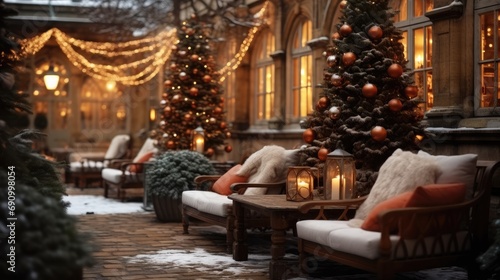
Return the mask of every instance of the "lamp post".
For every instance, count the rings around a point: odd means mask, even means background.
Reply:
[[[327,157],[324,168],[324,189],[325,199],[330,200],[335,200],[348,199],[352,198],[356,179],[356,170],[353,156],[349,153],[341,149],[337,149],[327,155]]]
[[[192,150],[197,152],[202,153],[204,152],[204,141],[205,143],[204,135],[204,131],[202,127],[200,126],[193,131],[192,142]]]
[[[45,72],[43,79],[47,90],[54,90],[57,88],[59,81],[60,78],[57,72],[54,71],[54,66],[52,65],[50,65],[48,71]]]

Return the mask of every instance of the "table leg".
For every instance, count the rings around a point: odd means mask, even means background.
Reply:
[[[286,270],[286,263],[284,259],[285,251],[285,239],[286,231],[288,228],[288,223],[286,218],[282,213],[276,212],[272,212],[271,217],[271,226],[272,230],[271,237],[271,256],[272,258],[270,262],[269,269],[270,279],[281,279]]]
[[[235,224],[236,224],[234,232],[233,253],[233,259],[237,261],[244,261],[248,260],[248,245],[246,242],[246,232],[245,221],[244,208],[238,201],[233,201],[233,210],[235,217]]]

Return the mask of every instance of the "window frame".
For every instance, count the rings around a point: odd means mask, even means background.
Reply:
[[[253,89],[253,123],[257,125],[265,125],[276,116],[275,99],[276,101],[276,70],[274,60],[270,55],[275,51],[275,38],[273,33],[269,30],[263,30],[259,35],[255,51],[255,56],[253,71],[254,78],[252,79],[254,82]],[[268,69],[271,73],[270,84],[271,90],[267,91],[268,86],[267,81],[269,80],[264,77],[268,74]],[[262,92],[260,91],[259,82],[261,78],[264,79],[262,88],[264,88]],[[259,117],[260,109],[263,109],[264,117],[262,118]],[[259,105],[259,98],[263,97],[263,103]],[[264,76],[260,78],[260,70],[263,70]],[[266,110],[269,110],[269,116],[266,116]],[[271,104],[267,104],[268,99]]]

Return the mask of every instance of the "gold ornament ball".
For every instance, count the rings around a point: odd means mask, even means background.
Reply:
[[[403,108],[403,104],[402,103],[399,99],[395,98],[393,99],[391,99],[388,104],[390,110],[394,112],[398,112],[399,111]]]
[[[185,56],[187,54],[185,50],[181,50],[177,53],[182,57]]]
[[[352,33],[352,27],[349,25],[345,23],[340,27],[339,31],[340,35],[345,36],[343,37],[347,36]]]
[[[187,112],[184,116],[185,121],[189,122],[190,121],[192,120],[192,115],[188,113]]]
[[[208,148],[205,153],[208,157],[214,156],[213,155],[214,153],[214,149],[212,148]]]
[[[176,103],[181,101],[181,96],[178,94],[174,95],[172,98],[172,102]]]
[[[167,149],[174,149],[175,147],[175,142],[171,140],[167,141],[166,145]]]
[[[193,61],[197,61],[199,59],[199,55],[195,54],[191,55],[190,59]]]
[[[320,148],[317,155],[318,155],[318,159],[321,161],[326,161],[328,153],[329,152],[328,149],[324,148]]]
[[[387,136],[387,132],[385,128],[381,126],[374,126],[376,127],[372,128],[371,132],[370,132],[372,139],[378,142],[384,141],[385,140]]]
[[[356,55],[352,52],[346,52],[342,57],[342,61],[345,66],[351,66],[356,60]]]
[[[362,92],[363,96],[367,97],[368,98],[373,97],[377,94],[378,90],[376,86],[376,85],[370,83],[366,83],[362,88]]]
[[[216,107],[213,112],[215,113],[213,114],[218,114],[222,113],[222,108],[220,107]]]
[[[347,6],[347,2],[348,1],[344,0],[340,2],[340,8],[343,9]]]
[[[418,96],[418,87],[414,85],[410,85],[405,88],[405,95],[409,98],[414,98]]]
[[[172,86],[172,81],[170,80],[166,80],[164,83],[164,87],[167,87],[168,88]]]
[[[225,135],[227,139],[231,138],[231,132],[227,131]]]
[[[387,70],[388,75],[393,78],[400,78],[403,73],[403,68],[400,64],[394,63],[392,64],[391,64]]]
[[[368,36],[373,40],[377,40],[381,39],[383,35],[383,31],[381,27],[377,25],[373,25],[368,31]]]
[[[213,124],[216,123],[216,119],[212,117],[209,119],[209,122]]]
[[[163,109],[163,113],[168,116],[172,113],[172,111],[171,107],[167,106]]]
[[[232,150],[232,146],[231,145],[227,145],[228,146],[225,146],[224,150],[226,151],[224,152],[230,153]]]
[[[303,140],[307,143],[312,143],[314,139],[314,133],[312,129],[306,129],[303,133]]]
[[[171,63],[173,64],[170,64],[170,68],[173,72],[174,71],[177,69],[177,65],[175,63]]]

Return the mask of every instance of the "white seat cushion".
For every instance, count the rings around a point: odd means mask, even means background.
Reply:
[[[202,212],[212,214],[217,216],[226,217],[228,212],[228,208],[232,206],[232,201],[227,196],[218,194],[214,192],[208,191],[193,190],[189,190],[182,193],[182,203],[198,210]]]
[[[92,161],[88,160],[90,161],[78,162],[71,162],[70,165],[70,170],[73,172],[79,172],[84,170],[85,172],[92,171],[99,171],[103,169],[105,167],[103,162],[96,161]]]
[[[347,221],[321,220],[304,220],[297,222],[297,236],[302,239],[314,242],[331,248],[335,250],[340,251],[370,259],[376,259],[380,256],[379,249],[381,233],[348,226]],[[412,252],[416,248],[416,255],[422,255],[423,250],[422,245],[424,244],[417,243],[413,240],[405,240],[404,244],[407,248],[399,247],[395,247],[399,239],[399,235],[391,235],[390,239],[393,247],[393,253],[398,257],[402,257],[405,251]],[[448,250],[448,242],[450,235],[446,235],[442,237],[445,248],[435,247],[435,254]],[[464,231],[457,234],[458,242],[453,244],[460,247],[467,235],[468,234]],[[427,237],[424,243],[429,254],[434,240],[432,237]],[[450,251],[454,252],[459,251],[459,248],[452,246]],[[467,250],[471,245],[467,243]]]
[[[329,220],[305,220],[297,222],[296,226],[297,230],[297,236],[303,239],[315,242],[324,245],[329,246],[328,238],[331,231],[336,230],[348,228],[347,221]]]
[[[106,181],[114,183],[120,183],[122,179],[122,171],[118,169],[108,168],[104,168],[101,172],[101,177]],[[129,171],[125,171],[125,179],[124,183],[128,183],[137,182],[143,181],[143,176],[138,176],[134,173],[130,173]]]

